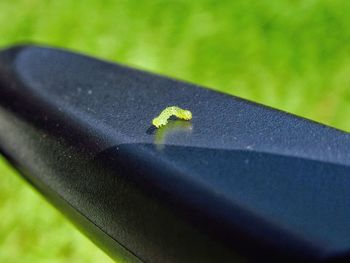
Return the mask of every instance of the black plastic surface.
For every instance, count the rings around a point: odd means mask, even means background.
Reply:
[[[238,98],[163,77],[61,50],[31,46],[22,46],[0,52],[0,149],[46,197],[64,212],[98,244],[114,257],[121,256],[131,261],[160,262],[183,262],[284,261],[350,261],[350,134]],[[164,107],[174,105],[192,110],[193,118],[191,122],[174,120],[160,130],[151,127],[151,121]]]

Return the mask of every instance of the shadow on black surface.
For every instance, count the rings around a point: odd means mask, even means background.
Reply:
[[[332,257],[348,244],[350,233],[347,225],[350,215],[346,200],[350,200],[348,188],[350,184],[350,169],[345,166],[298,158],[282,156],[251,151],[210,149],[162,144],[161,155],[155,153],[160,151],[157,144],[126,144],[110,148],[99,154],[96,159],[111,171],[119,171],[127,176],[127,180],[134,182],[144,193],[170,209],[174,216],[189,220],[192,226],[219,239],[231,248],[238,248],[248,254],[250,250],[255,252],[253,257],[279,258],[285,260],[309,260],[321,257],[320,251],[326,252],[321,256]],[[159,246],[163,245],[165,250],[169,250],[175,244],[182,244],[183,248],[190,247],[196,244],[203,249],[199,244],[182,234],[178,238],[174,232],[164,235],[164,231],[171,231],[174,227],[169,228],[172,217],[168,217],[169,222],[154,222],[161,218],[154,210],[153,218],[149,218],[147,226],[141,233],[154,232],[153,235],[159,237]],[[148,213],[146,208],[140,215]],[[153,237],[149,240],[157,240]],[[163,240],[167,236],[167,241]]]

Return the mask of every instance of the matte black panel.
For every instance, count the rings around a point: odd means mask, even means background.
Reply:
[[[350,261],[350,134],[251,102],[178,81],[61,50],[31,46],[22,46],[0,52],[0,148],[33,184],[97,243],[114,257],[121,256],[130,260],[150,262],[225,262],[237,260],[246,261]],[[164,107],[175,105],[191,110],[193,114],[192,122],[173,120],[165,127],[156,130],[150,122]]]

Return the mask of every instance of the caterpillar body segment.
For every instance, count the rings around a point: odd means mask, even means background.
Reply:
[[[192,114],[189,110],[185,110],[180,108],[176,106],[172,106],[165,108],[159,115],[159,116],[153,119],[152,123],[155,127],[160,128],[160,127],[165,125],[168,123],[168,119],[172,116],[175,116],[180,119],[187,120],[191,120],[192,118]]]

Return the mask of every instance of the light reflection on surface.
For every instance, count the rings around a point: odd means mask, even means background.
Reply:
[[[193,129],[192,123],[187,121],[179,120],[168,121],[170,122],[167,125],[163,126],[155,131],[154,139],[154,143],[156,144],[158,150],[160,150],[164,149],[164,147],[168,139],[175,135],[179,134],[180,133],[191,133]]]

